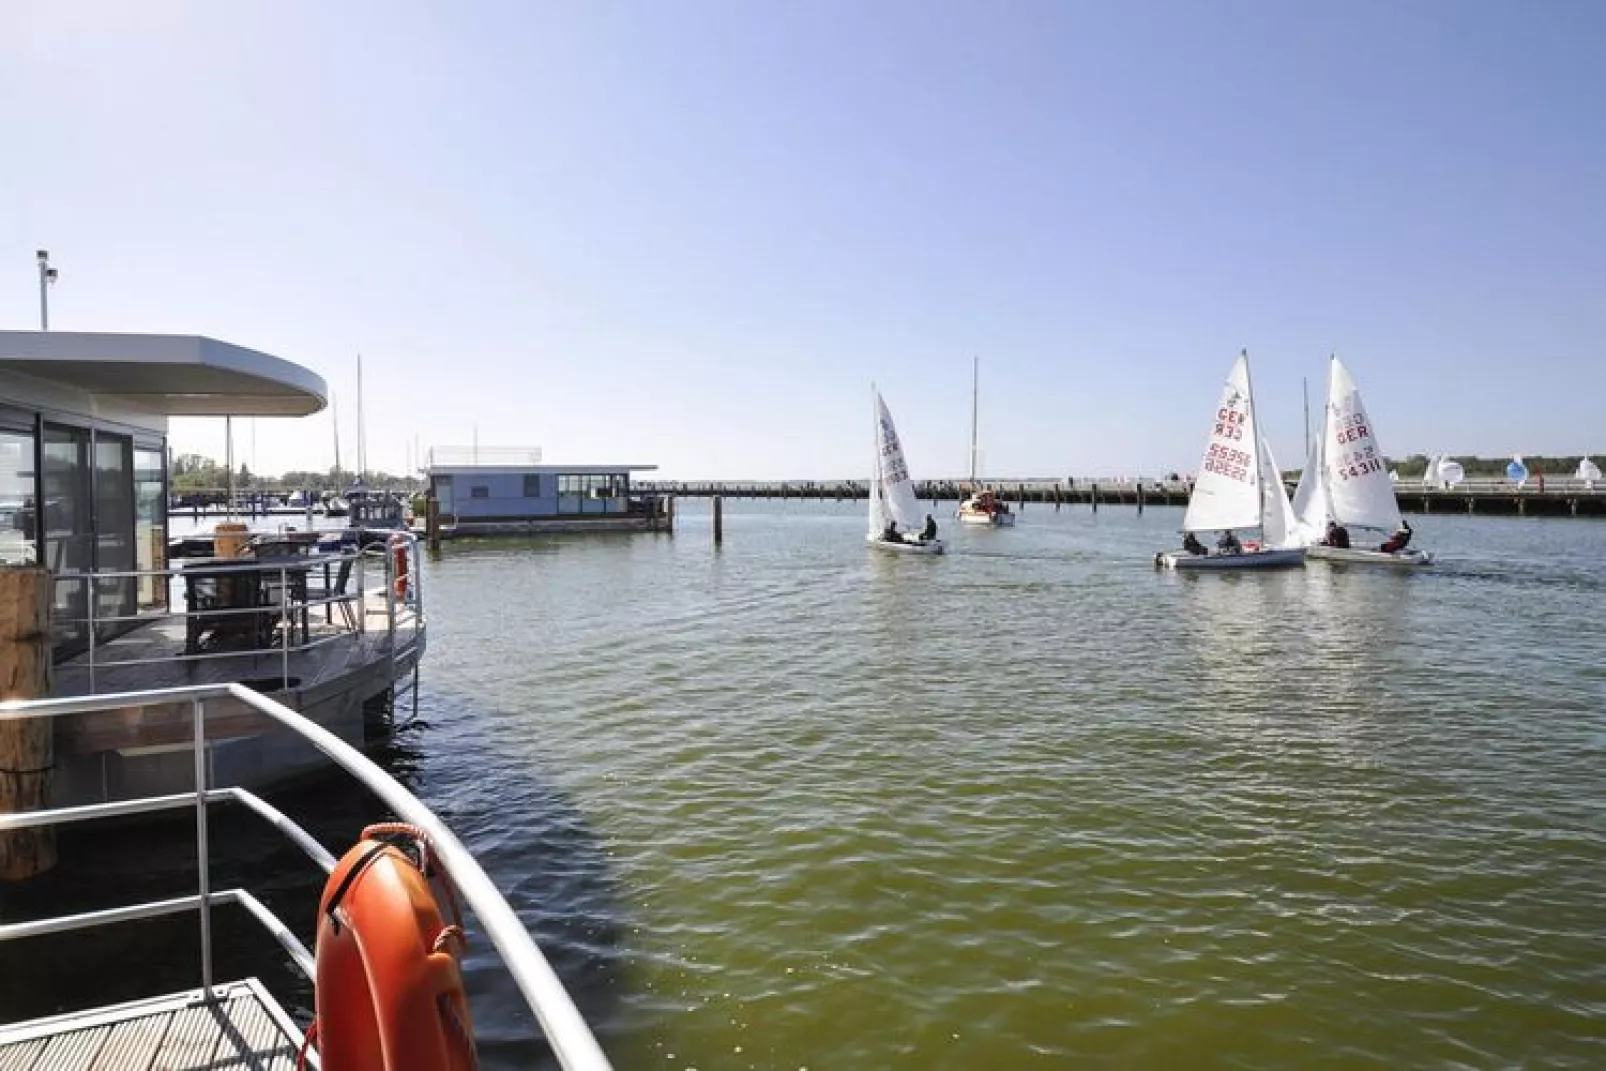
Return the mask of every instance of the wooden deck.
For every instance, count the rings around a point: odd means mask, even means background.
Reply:
[[[0,1027],[0,1071],[294,1071],[302,1036],[281,1006],[253,979],[216,987],[216,1000],[205,1002],[200,990]]]

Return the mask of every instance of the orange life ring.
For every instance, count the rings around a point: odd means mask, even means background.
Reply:
[[[407,540],[401,536],[391,536],[391,546],[394,557],[394,565],[395,579],[394,583],[396,598],[405,599],[407,591],[408,570]]]
[[[428,846],[421,833],[406,826],[375,826],[343,857],[329,877],[321,897],[316,938],[315,1021],[310,1032],[325,1067],[345,1071],[471,1071],[477,1064],[470,1015],[457,958],[463,930],[444,921],[429,879]],[[397,845],[396,835],[412,841],[409,851]],[[441,889],[456,909],[448,884]]]

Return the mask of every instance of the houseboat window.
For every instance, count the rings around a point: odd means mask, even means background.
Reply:
[[[88,606],[86,582],[71,575],[88,573],[93,567],[94,539],[92,524],[91,471],[89,461],[90,436],[87,429],[45,424],[41,452],[43,469],[41,534],[43,554],[41,563],[57,576],[54,597],[54,630],[58,655],[72,654],[87,647]]]
[[[98,572],[133,572],[136,568],[135,531],[135,487],[132,440],[125,436],[96,432],[93,439],[94,529],[95,545],[93,569]],[[96,580],[96,622],[116,618],[130,618],[135,614],[137,579],[130,576]],[[108,639],[132,626],[130,621],[112,621],[103,627],[97,627],[97,634]]]
[[[32,564],[37,561],[35,486],[35,434],[0,428],[0,564],[13,565]]]
[[[473,485],[470,489],[470,497],[474,499],[485,499],[489,498],[489,487],[485,485]]]
[[[528,498],[540,498],[540,478],[539,474],[526,474],[523,478],[523,497]]]
[[[161,449],[136,446],[134,454],[135,542],[137,568],[140,572],[166,569],[166,529],[164,465],[164,453]],[[167,603],[167,585],[161,577],[141,577],[138,583],[138,607],[141,611],[164,607]]]
[[[450,504],[453,500],[453,492],[452,477],[448,475],[437,475],[432,477],[432,481],[435,497],[438,502]]]

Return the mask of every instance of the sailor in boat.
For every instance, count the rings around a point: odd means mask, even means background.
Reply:
[[[928,513],[920,538],[922,542],[929,542],[935,539],[937,535],[937,525],[932,515]]]
[[[1406,549],[1413,534],[1409,521],[1402,520],[1401,528],[1396,530],[1379,548],[1380,552],[1392,554],[1399,553]]]
[[[1349,534],[1346,528],[1338,524],[1333,520],[1329,520],[1325,536],[1321,542],[1327,546],[1347,549],[1351,546]]]
[[[1217,550],[1219,554],[1237,554],[1242,552],[1243,547],[1231,530],[1223,530],[1217,542]]]
[[[1198,556],[1204,556],[1208,554],[1207,548],[1199,541],[1194,532],[1185,532],[1182,544],[1183,549],[1191,555]]]
[[[886,542],[892,543],[903,542],[902,537],[898,530],[896,520],[889,520],[887,526],[882,535],[882,540]]]

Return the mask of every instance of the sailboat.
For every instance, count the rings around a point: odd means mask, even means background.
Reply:
[[[873,390],[875,415],[875,441],[874,468],[869,490],[867,542],[882,550],[899,553],[940,554],[945,550],[942,540],[920,538],[924,522],[893,420],[879,392]],[[896,532],[889,538],[895,524]]]
[[[958,517],[961,524],[998,527],[1014,526],[1016,516],[1003,499],[990,489],[977,487],[977,451],[979,368],[979,358],[973,358],[973,385],[970,465],[968,485],[972,492],[961,504],[958,511]]]
[[[1184,550],[1157,553],[1155,564],[1177,569],[1233,569],[1301,566],[1306,551],[1298,543],[1293,513],[1275,461],[1258,427],[1246,351],[1236,360],[1227,379],[1212,424],[1212,428],[1183,523]],[[1208,552],[1195,535],[1201,532],[1222,532],[1217,552]],[[1232,532],[1239,529],[1259,529],[1260,541],[1240,544]]]
[[[1385,551],[1386,542],[1373,549],[1329,545],[1326,537],[1329,520],[1346,530],[1353,528],[1377,530],[1390,539],[1403,528],[1394,485],[1389,476],[1373,423],[1367,413],[1354,379],[1335,355],[1330,360],[1327,400],[1319,433],[1312,442],[1306,466],[1295,494],[1295,511],[1309,558],[1350,563],[1408,567],[1430,564],[1432,553],[1410,547]]]
[[[1576,479],[1583,481],[1586,490],[1593,490],[1596,481],[1602,478],[1601,468],[1591,459],[1587,457],[1581,459],[1576,474]]]

